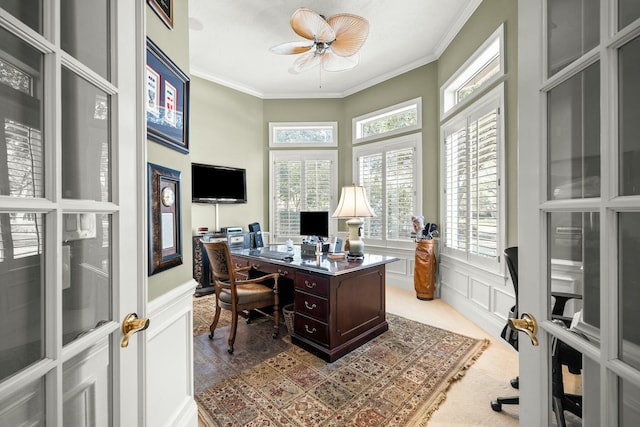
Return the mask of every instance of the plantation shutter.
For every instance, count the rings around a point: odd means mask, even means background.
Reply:
[[[466,127],[461,127],[446,136],[445,143],[446,216],[445,233],[445,238],[446,246],[453,249],[467,252],[467,231],[468,230],[467,213],[468,182],[467,177],[467,150]]]
[[[304,210],[315,211],[331,211],[331,188],[333,180],[332,161],[327,159],[283,159],[274,160],[274,169],[273,180],[275,212],[274,227],[274,239],[299,236],[299,213]]]
[[[383,225],[383,213],[382,209],[384,201],[383,196],[383,157],[381,152],[372,154],[360,156],[358,159],[359,167],[359,184],[365,188],[370,205],[373,211],[377,216],[365,219],[364,230],[364,236],[369,238],[378,239],[382,239]]]
[[[411,225],[411,218],[414,206],[413,201],[415,197],[414,178],[414,154],[415,150],[411,147],[398,150],[391,150],[386,153],[386,166],[385,164],[386,175],[385,179],[387,200],[387,239],[407,239],[411,237],[412,226]]]
[[[302,175],[304,182],[304,193],[306,196],[304,200],[302,210],[313,211],[329,211],[331,204],[331,161],[327,160],[305,160],[303,164],[304,172]]]
[[[274,166],[275,168],[274,181],[275,194],[274,201],[276,208],[275,228],[274,233],[276,237],[281,236],[292,236],[298,234],[299,226],[299,220],[300,202],[302,191],[301,180],[303,165],[302,161],[298,160],[276,160]]]
[[[497,109],[471,122],[469,126],[470,172],[470,253],[478,256],[494,258],[497,256],[496,250],[498,226],[497,204],[498,198],[497,139]]]
[[[498,158],[498,128],[499,110],[496,108],[475,118],[470,118],[463,124],[457,126],[445,136],[445,184],[446,188],[445,243],[448,248],[465,252],[469,255],[496,259],[499,227],[498,209],[499,181]]]

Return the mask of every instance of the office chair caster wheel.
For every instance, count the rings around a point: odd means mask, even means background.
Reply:
[[[214,335],[212,331],[208,336],[210,340],[213,340]]]
[[[277,332],[273,332],[272,336],[274,340],[275,339],[278,337],[278,332],[276,331]]]
[[[500,402],[496,401],[492,401],[491,403],[491,407],[494,411],[499,412],[503,411],[502,410],[502,405]]]
[[[517,377],[510,380],[510,385],[515,389],[519,389],[519,377]]]
[[[229,346],[228,350],[227,350],[229,354],[233,354],[234,351],[233,346]]]

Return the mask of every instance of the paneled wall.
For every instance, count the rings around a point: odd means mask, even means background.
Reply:
[[[166,427],[197,426],[197,408],[194,398],[193,355],[193,295],[196,285],[196,281],[190,280],[149,303],[148,310],[150,325],[146,332],[146,370],[147,426]]]
[[[493,273],[453,258],[442,255],[439,260],[439,282],[440,296],[451,306],[494,336],[498,337],[507,320],[508,314],[511,308],[515,303],[515,292],[511,279],[505,276]]]

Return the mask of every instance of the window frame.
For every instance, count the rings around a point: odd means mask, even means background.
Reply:
[[[329,160],[331,163],[330,174],[330,190],[329,225],[329,230],[330,238],[337,235],[338,229],[338,223],[337,219],[331,217],[337,205],[337,191],[338,183],[337,179],[338,167],[338,149],[324,150],[307,150],[295,149],[293,150],[270,150],[269,155],[269,220],[270,240],[274,243],[285,243],[286,239],[291,239],[298,243],[302,241],[302,236],[298,235],[294,236],[280,236],[276,234],[276,220],[277,216],[275,198],[275,170],[274,165],[276,161],[298,161],[321,160]]]
[[[502,252],[506,246],[506,173],[505,148],[506,144],[504,102],[505,83],[503,82],[491,90],[448,121],[441,123],[440,131],[440,180],[442,184],[440,194],[440,215],[442,219],[441,236],[441,250],[442,254],[468,263],[489,271],[499,273],[503,272]],[[446,233],[448,233],[447,214],[447,178],[446,139],[448,135],[461,128],[462,124],[468,129],[470,121],[478,118],[490,111],[498,109],[497,130],[497,145],[496,149],[497,161],[497,180],[498,196],[496,213],[498,217],[497,225],[496,252],[495,260],[470,253],[471,242],[467,234],[467,251],[447,247]]]
[[[352,150],[352,158],[353,182],[360,184],[360,177],[359,158],[364,155],[382,153],[384,160],[385,154],[389,151],[410,148],[414,149],[414,175],[413,179],[415,192],[413,207],[413,214],[422,215],[422,199],[422,131],[410,134],[361,145],[354,146]],[[388,223],[386,215],[383,215],[383,230],[381,239],[375,239],[364,236],[363,238],[367,245],[390,248],[411,249],[415,248],[415,241],[411,238],[406,240],[398,239],[387,239]],[[386,180],[383,183],[383,206],[387,207],[386,184]],[[407,217],[407,225],[412,228],[411,219]]]
[[[358,144],[366,142],[394,136],[403,133],[411,132],[422,129],[422,97],[418,97],[384,108],[356,117],[352,119],[352,138],[353,144]],[[403,110],[415,105],[417,117],[417,124],[392,130],[384,133],[363,137],[358,136],[361,124],[372,120],[379,116],[386,116],[397,111]]]
[[[503,22],[487,39],[464,63],[440,88],[440,120],[444,122],[480,98],[485,90],[504,77],[506,73],[506,61],[504,27]],[[477,73],[481,71],[488,62],[484,61],[478,63],[488,50],[497,40],[498,44],[498,50],[500,58],[500,71],[491,77],[469,95],[460,101],[453,100],[451,106],[447,108],[447,101],[451,100],[463,85]]]
[[[338,147],[338,121],[328,121],[326,122],[269,122],[269,146],[272,148],[280,148],[284,149],[297,148]],[[331,128],[332,140],[327,142],[322,141],[308,142],[303,141],[287,143],[277,143],[276,134],[279,129],[290,128],[300,130],[311,130],[319,128],[327,128],[327,127]]]

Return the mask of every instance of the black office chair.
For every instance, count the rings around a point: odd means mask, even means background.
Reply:
[[[504,250],[504,257],[514,286],[515,296],[515,304],[511,309],[508,316],[510,318],[519,318],[518,311],[518,247],[511,247]],[[501,337],[504,339],[518,351],[518,331],[512,329],[507,322],[501,333]],[[491,402],[491,406],[494,411],[500,412],[502,409],[502,404],[519,404],[519,396],[511,396],[509,397],[499,397],[495,400]],[[518,389],[519,385],[519,376],[509,381],[513,388]]]
[[[558,340],[554,340],[552,347],[552,387],[553,409],[559,427],[566,427],[564,411],[568,411],[581,418],[582,414],[582,396],[565,393],[561,366],[566,365],[570,373],[579,374],[582,368],[582,358],[580,353]],[[516,303],[509,312],[509,318],[518,318],[518,247],[511,247],[504,250],[505,259],[514,286]],[[564,327],[568,327],[567,319],[562,317],[567,300],[581,296],[567,293],[560,294],[556,293],[554,305],[551,316]],[[518,332],[512,329],[507,322],[500,336],[518,351]],[[519,404],[519,395],[509,397],[499,397],[490,404],[494,411],[501,412],[503,404]],[[509,382],[516,390],[519,386],[519,376]]]

